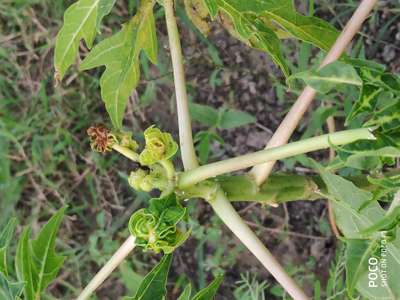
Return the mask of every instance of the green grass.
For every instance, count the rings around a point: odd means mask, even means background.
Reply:
[[[135,193],[127,184],[125,173],[118,173],[118,169],[129,171],[129,163],[115,154],[101,155],[91,152],[85,132],[93,123],[109,123],[99,94],[98,71],[78,74],[75,66],[62,85],[54,86],[52,56],[55,36],[61,24],[63,12],[74,1],[54,0],[2,0],[0,5],[0,227],[12,215],[18,216],[20,227],[32,223],[34,230],[61,206],[68,205],[68,215],[63,224],[57,246],[69,257],[59,278],[49,289],[47,299],[71,299],[113,252],[127,235],[126,224],[131,213],[146,202],[148,195]],[[237,257],[245,250],[238,246],[227,231],[221,243],[221,223],[215,218],[204,218],[202,214],[208,215],[207,208],[202,206],[201,214],[195,207],[190,210],[200,221],[194,225],[193,237],[182,250],[192,251],[188,257],[182,252],[177,252],[181,259],[175,262],[179,265],[183,259],[196,258],[195,270],[190,270],[197,288],[203,287],[210,277],[210,273],[225,269],[232,271]],[[159,120],[155,116],[146,116],[146,106],[162,104],[165,108],[173,107],[170,96],[160,96],[160,89],[171,95],[171,75],[164,51],[163,58],[157,70],[145,68],[143,81],[139,88],[141,106],[134,109],[127,122],[137,132],[144,126]],[[154,255],[137,253],[100,290],[100,298],[118,295],[125,285],[132,294],[137,286],[135,282],[153,266],[156,260]],[[356,1],[345,1],[337,6],[335,1],[317,1],[315,14],[332,17],[335,24],[341,27],[354,9]],[[224,295],[236,289],[236,294],[244,295],[254,290],[261,300],[264,290],[276,295],[282,292],[279,288],[259,282],[255,278],[243,276],[238,284],[228,281],[223,289]],[[106,19],[110,27],[103,28],[103,32],[110,33],[131,11],[136,3],[132,1],[118,3],[116,16]],[[215,66],[214,74],[220,73],[222,51],[218,51],[214,44],[198,37],[199,42],[208,54]],[[308,46],[301,49],[300,63],[292,68],[304,69],[313,63],[314,54]],[[270,80],[275,82],[277,101],[285,102],[290,94],[286,93],[282,81],[271,74]],[[323,125],[319,121],[321,110],[310,117],[315,123],[305,134],[311,135],[320,131]],[[363,55],[366,50],[360,46],[372,34],[365,32],[355,44],[357,53]],[[376,14],[368,22],[369,29],[379,25],[382,29],[391,26],[393,18],[386,24],[380,24]],[[391,43],[381,29],[373,38],[377,45]],[[310,282],[314,279],[302,276],[315,268],[311,262],[303,270],[291,269]],[[388,9],[394,14],[398,12],[398,7],[391,4]],[[266,218],[269,210],[265,209],[260,216]],[[188,84],[194,88],[198,83],[194,80]],[[231,276],[237,280],[241,278],[239,273]],[[186,67],[193,68],[189,61]],[[289,229],[283,228],[283,235]]]

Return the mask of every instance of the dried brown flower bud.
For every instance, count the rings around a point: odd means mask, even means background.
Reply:
[[[109,129],[107,129],[104,125],[100,124],[99,125],[91,126],[87,131],[88,136],[89,134],[91,148],[96,151],[99,152],[103,153],[107,151],[111,151],[112,147],[116,141],[116,139]]]

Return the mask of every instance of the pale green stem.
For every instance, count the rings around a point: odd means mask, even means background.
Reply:
[[[130,252],[134,249],[135,245],[135,236],[130,235],[126,240],[121,246],[107,262],[93,278],[77,298],[76,300],[84,300],[89,298],[92,294],[104,281],[114,270],[114,269],[120,265]]]
[[[394,198],[387,212],[387,214],[393,211],[396,207],[400,206],[400,190],[395,193]]]
[[[175,176],[176,174],[175,169],[173,163],[169,160],[162,160],[158,162],[164,169],[166,173],[166,175],[168,182],[168,187],[164,190],[160,196],[161,197],[168,195],[174,190],[176,184],[176,180]]]
[[[171,181],[174,180],[175,174],[175,170],[174,166],[172,162],[168,160],[162,160],[158,162],[164,169],[166,172],[167,179]]]
[[[137,162],[139,159],[139,155],[135,152],[131,150],[128,148],[121,146],[117,144],[116,144],[112,146],[112,150],[113,149],[131,160]]]
[[[286,144],[312,102],[316,94],[315,90],[307,85],[291,108],[268,143],[266,148],[270,148],[280,146]],[[339,59],[361,27],[363,22],[369,15],[378,1],[376,0],[363,0],[354,13],[322,62],[320,68]],[[260,185],[267,179],[273,168],[275,161],[271,161],[253,167],[250,173],[254,178],[257,184]]]
[[[179,136],[182,161],[186,171],[198,167],[197,158],[195,152],[192,134],[191,120],[188,103],[188,98],[186,88],[186,83],[183,65],[183,60],[180,39],[176,19],[174,14],[173,1],[171,0],[164,0],[164,4],[167,28],[173,69],[175,89],[177,109],[179,130]]]
[[[258,238],[238,214],[228,200],[227,200],[223,191],[220,188],[214,199],[210,200],[210,204],[213,208],[215,212],[225,224],[252,253],[283,287],[294,300],[304,300],[309,299],[302,290],[290,276],[286,272],[280,264]]]
[[[311,138],[295,142],[282,146],[263,150],[249,154],[198,167],[196,169],[183,172],[179,177],[178,182],[179,189],[185,188],[209,178],[243,169],[266,162],[282,159],[297,155],[330,147],[332,145],[339,146],[363,139],[375,139],[369,128],[362,128],[361,129],[347,130]]]

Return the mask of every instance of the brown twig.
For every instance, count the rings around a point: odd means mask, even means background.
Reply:
[[[341,236],[335,220],[335,218],[333,208],[331,201],[327,198],[328,216],[329,221],[332,231],[336,237],[336,238],[340,238]],[[335,120],[333,116],[331,116],[327,118],[326,122],[329,134],[335,132],[336,128],[335,124]],[[333,160],[335,156],[335,152],[333,148],[329,148],[329,160],[331,161]]]
[[[295,232],[286,230],[283,230],[278,228],[274,228],[266,227],[256,223],[248,221],[246,221],[247,224],[252,227],[256,227],[264,231],[267,231],[275,233],[280,233],[278,234],[284,233],[288,235],[302,238],[318,240],[324,240],[328,239],[328,237],[324,237],[311,235]]]

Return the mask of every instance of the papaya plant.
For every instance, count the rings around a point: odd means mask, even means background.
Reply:
[[[328,199],[333,213],[332,226],[337,226],[346,247],[346,291],[349,299],[360,295],[368,299],[400,299],[400,283],[394,275],[400,273],[400,239],[398,224],[400,220],[399,173],[395,170],[397,160],[400,155],[399,120],[400,77],[387,71],[383,65],[344,53],[377,1],[363,0],[342,32],[320,18],[299,14],[291,0],[263,0],[255,1],[233,0],[184,0],[183,4],[192,23],[202,34],[207,35],[211,22],[219,22],[230,34],[250,47],[266,53],[280,69],[291,87],[305,82],[306,86],[264,149],[259,151],[212,163],[200,165],[194,143],[182,52],[175,10],[180,1],[166,0],[139,0],[133,16],[126,21],[117,32],[94,45],[103,18],[111,12],[116,0],[78,0],[68,8],[64,15],[64,23],[56,38],[54,60],[56,81],[62,83],[63,77],[79,55],[79,46],[82,40],[89,50],[77,68],[82,71],[104,66],[100,81],[101,94],[113,128],[97,125],[87,129],[92,150],[103,153],[115,151],[132,161],[128,182],[135,190],[147,192],[158,190],[160,196],[150,200],[148,206],[133,213],[128,225],[130,236],[78,296],[78,300],[88,299],[134,248],[165,254],[162,260],[144,279],[135,296],[126,299],[165,299],[167,292],[165,286],[173,252],[190,236],[189,217],[184,201],[205,200],[226,225],[282,286],[293,299],[311,299],[285,270],[238,214],[230,202],[251,201],[272,205],[298,200]],[[179,146],[168,133],[153,125],[144,131],[144,145],[132,138],[132,133],[123,124],[128,98],[139,82],[141,69],[140,58],[144,54],[152,64],[157,64],[158,44],[154,11],[156,7],[164,13],[173,72],[179,132]],[[287,143],[315,96],[344,93],[346,89],[357,89],[359,98],[345,107],[346,120],[342,125],[346,129]],[[305,71],[291,74],[283,49],[282,39],[295,39],[319,48],[326,55],[320,65]],[[316,175],[308,176],[300,174],[271,174],[275,161],[329,148],[337,153],[328,163],[304,158],[302,162],[314,169]],[[212,299],[223,278],[218,276],[208,287],[191,297],[191,286],[186,287],[179,299]],[[217,116],[210,126],[221,126],[220,116],[226,112],[210,109]],[[178,150],[184,168],[180,170],[174,160]],[[247,174],[233,172],[252,168]],[[202,107],[191,104],[192,112]],[[244,124],[254,121],[250,116]]]

